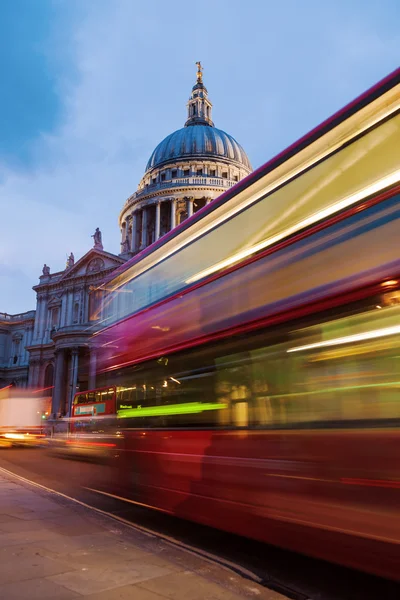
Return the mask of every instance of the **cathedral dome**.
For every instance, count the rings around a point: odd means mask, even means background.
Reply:
[[[126,201],[120,213],[119,220],[121,231],[121,256],[128,257],[141,251],[208,204],[248,175],[252,170],[248,157],[241,145],[230,135],[214,126],[212,119],[212,104],[208,96],[208,92],[204,84],[201,63],[197,62],[197,77],[187,104],[187,117],[184,127],[170,134],[155,148],[148,161],[145,172],[136,191]]]
[[[174,132],[166,137],[154,150],[146,166],[146,172],[154,168],[172,161],[188,160],[192,158],[221,160],[225,159],[230,162],[235,162],[251,170],[251,166],[248,158],[243,148],[233,137],[221,130],[207,124],[195,124],[191,126],[188,125]]]

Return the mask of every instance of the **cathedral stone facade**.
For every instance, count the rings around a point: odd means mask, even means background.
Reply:
[[[27,348],[30,344],[32,340],[35,320],[35,311],[34,310],[23,313],[12,315],[5,313],[0,313],[0,388],[10,385],[14,385],[25,388],[28,382],[29,354]]]
[[[95,354],[90,343],[93,323],[91,320],[96,313],[96,307],[92,305],[96,300],[96,294],[92,293],[106,275],[122,264],[125,260],[120,257],[104,251],[99,230],[94,233],[94,247],[75,263],[72,252],[67,262],[65,270],[52,274],[49,267],[44,265],[39,284],[33,287],[37,294],[37,303],[35,323],[31,342],[27,349],[30,353],[28,385],[36,388],[49,389],[52,396],[52,411],[56,414],[67,414],[72,397],[77,390],[93,387],[95,380]]]
[[[101,299],[95,291],[104,278],[128,259],[151,244],[251,172],[251,165],[244,150],[233,137],[215,127],[212,120],[212,107],[203,79],[201,64],[197,63],[197,78],[187,105],[188,114],[184,127],[167,136],[152,153],[136,192],[127,199],[119,215],[119,223],[121,230],[121,253],[117,256],[104,250],[100,231],[96,228],[93,247],[76,262],[72,252],[63,271],[52,273],[45,264],[38,285],[34,286],[37,296],[36,310],[18,315],[0,314],[0,387],[9,384],[38,388],[52,396],[52,414],[58,416],[68,414],[73,396],[78,390],[90,389],[95,386],[96,356],[91,344],[92,329],[97,326],[96,317]]]

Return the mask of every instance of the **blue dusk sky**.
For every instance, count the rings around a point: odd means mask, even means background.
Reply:
[[[400,5],[398,0],[280,0],[204,0],[198,3],[177,0],[144,2],[137,0],[3,0],[0,4],[0,69],[2,80],[0,99],[0,311],[15,313],[36,308],[33,290],[45,261],[53,272],[64,269],[67,255],[73,251],[77,260],[92,246],[91,234],[100,226],[106,251],[119,253],[118,214],[127,197],[135,191],[152,150],[168,134],[183,126],[186,116],[186,103],[195,80],[195,61],[201,59],[216,126],[233,135],[244,146],[255,169],[397,67],[400,44]]]

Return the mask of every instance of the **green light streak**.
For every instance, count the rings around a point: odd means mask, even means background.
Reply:
[[[133,408],[118,410],[117,413],[118,418],[134,418],[160,416],[198,414],[207,411],[227,409],[227,403],[209,403],[193,402],[187,403],[159,406],[153,406],[141,408]],[[284,394],[268,395],[270,399],[307,397],[329,393],[346,392],[370,389],[381,389],[400,388],[400,382],[393,382],[350,386],[334,387],[311,391]]]
[[[169,405],[126,409],[117,411],[118,418],[129,418],[155,416],[163,416],[185,414],[197,414],[206,411],[226,409],[228,404],[218,403],[208,403],[194,402],[192,403],[188,403]]]

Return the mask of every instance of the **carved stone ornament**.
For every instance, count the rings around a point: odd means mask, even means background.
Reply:
[[[61,294],[57,294],[53,296],[52,296],[49,301],[48,303],[48,307],[55,307],[60,306],[60,305],[62,301],[62,296]]]
[[[97,257],[97,258],[92,259],[89,263],[87,267],[87,273],[92,273],[100,271],[105,268],[105,264],[104,262],[101,258]]]

